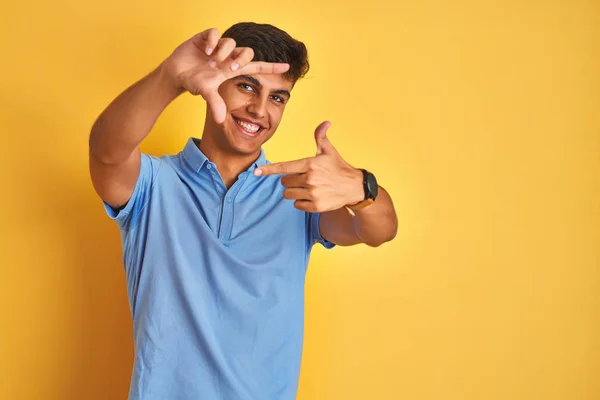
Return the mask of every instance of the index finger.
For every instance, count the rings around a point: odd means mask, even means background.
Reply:
[[[293,161],[276,163],[261,166],[254,171],[255,176],[266,176],[276,174],[284,174],[303,173],[308,170],[308,164],[311,158],[302,159]]]
[[[264,74],[279,74],[287,72],[290,68],[289,64],[285,63],[254,62],[251,62],[244,67],[238,70],[235,75],[241,75]]]

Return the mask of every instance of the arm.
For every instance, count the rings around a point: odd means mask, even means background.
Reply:
[[[166,78],[164,68],[159,67],[147,76],[127,89],[114,100],[103,112],[98,118],[92,128],[89,140],[89,163],[92,182],[97,193],[105,202],[115,208],[123,207],[132,195],[140,170],[140,154],[139,145],[149,133],[162,112],[180,93]]]
[[[252,49],[244,47],[236,47],[235,41],[230,38],[220,38],[217,29],[209,29],[198,34],[183,43],[155,70],[146,77],[129,88],[115,99],[102,113],[93,126],[89,140],[90,173],[95,190],[104,201],[115,208],[123,207],[129,200],[134,190],[140,172],[141,154],[138,146],[149,133],[162,112],[177,96],[186,91],[194,95],[200,95],[206,100],[216,122],[221,125],[226,119],[226,106],[218,91],[221,84],[226,80],[238,75],[261,73],[268,74],[281,74],[289,69],[289,64],[257,62],[251,62],[254,56]]]
[[[316,127],[315,136],[317,147],[316,156],[294,161],[277,163],[262,166],[255,170],[255,175],[264,176],[275,174],[284,174],[280,183],[286,188],[283,193],[284,198],[294,201],[294,206],[298,209],[314,213],[320,212],[319,228],[323,238],[338,245],[346,246],[362,243],[375,247],[393,239],[397,232],[397,218],[390,195],[379,186],[379,194],[374,202],[366,207],[356,211],[354,218],[344,206],[363,201],[365,194],[363,184],[363,172],[349,165],[341,156],[325,134],[331,123],[325,122]]]
[[[392,240],[396,236],[398,224],[396,213],[391,198],[385,189],[379,186],[379,193],[374,203],[358,211],[354,211],[355,215],[354,218],[345,207],[335,210],[323,212],[320,219],[319,224],[320,231],[323,238],[333,243],[343,246],[347,246],[364,243],[370,246],[375,247]],[[362,201],[362,173],[358,170],[358,175],[360,191],[357,197]]]

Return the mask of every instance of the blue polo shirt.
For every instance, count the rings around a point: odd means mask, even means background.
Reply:
[[[335,245],[323,239],[318,228],[320,214],[304,212],[293,208],[293,201],[284,199],[280,176],[254,177],[253,169],[268,162],[262,149],[260,156],[228,190],[224,184],[215,165],[198,148],[199,140],[191,138],[179,154],[156,158],[142,153],[140,174],[132,196],[125,208],[117,212],[105,203],[106,212],[117,222],[121,233],[128,294],[134,327],[135,358],[129,396],[131,400],[292,400],[296,396],[303,342],[304,288],[306,270],[312,245],[319,242],[328,249]]]

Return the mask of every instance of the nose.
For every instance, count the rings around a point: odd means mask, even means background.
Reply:
[[[254,117],[252,118],[261,119],[266,116],[266,110],[267,102],[268,98],[264,98],[257,96],[251,100],[247,107],[247,111]]]

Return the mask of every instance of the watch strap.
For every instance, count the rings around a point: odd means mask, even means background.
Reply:
[[[372,204],[376,200],[369,196],[368,183],[367,184],[368,175],[368,171],[364,169],[359,169],[362,171],[363,175],[364,200],[357,203],[345,206],[349,213],[353,216],[356,214],[354,212],[362,209]]]

